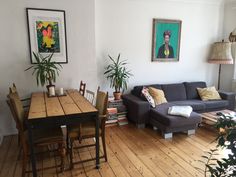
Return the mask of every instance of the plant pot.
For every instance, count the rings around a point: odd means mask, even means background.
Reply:
[[[121,99],[121,95],[123,95],[119,92],[113,92],[114,98],[116,100],[120,100]]]

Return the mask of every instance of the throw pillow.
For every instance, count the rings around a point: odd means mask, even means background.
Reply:
[[[198,93],[200,97],[203,101],[212,100],[220,100],[221,98],[218,92],[214,86],[210,87],[202,88],[197,88]]]
[[[172,115],[176,115],[181,116],[188,118],[190,117],[191,113],[193,110],[191,106],[171,106],[173,107],[169,107],[168,112],[168,114]]]
[[[142,93],[147,100],[154,109],[155,106],[155,102],[153,98],[149,93],[148,88],[144,87],[143,86]]]
[[[163,103],[167,103],[167,100],[166,100],[164,92],[162,90],[154,88],[155,87],[148,87],[149,94],[153,97],[154,100],[156,105],[162,104]]]

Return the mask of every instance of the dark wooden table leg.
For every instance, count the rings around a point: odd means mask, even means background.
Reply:
[[[95,116],[96,124],[96,168],[99,169],[100,168],[100,164],[99,149],[99,119],[98,115]]]
[[[28,129],[29,145],[30,149],[30,153],[32,168],[33,177],[37,177],[36,164],[34,150],[33,143],[34,145],[33,140],[32,128],[30,124],[27,124],[28,126],[27,125]]]

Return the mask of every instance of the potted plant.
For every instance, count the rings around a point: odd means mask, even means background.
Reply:
[[[26,71],[32,69],[33,69],[33,71],[32,75],[35,75],[36,77],[37,85],[41,84],[41,86],[44,86],[45,84],[49,84],[45,87],[47,87],[48,91],[51,86],[55,87],[55,85],[53,85],[53,82],[56,82],[56,76],[60,76],[59,75],[60,68],[62,68],[62,66],[54,61],[51,61],[52,57],[53,57],[53,53],[45,57],[44,57],[39,53],[34,53],[33,51],[33,54],[35,58],[37,63],[30,67],[25,70]]]
[[[111,61],[111,62],[105,69],[104,75],[105,74],[107,79],[110,80],[110,87],[115,88],[115,92],[113,93],[115,98],[115,100],[119,100],[121,96],[121,91],[123,88],[123,91],[128,88],[127,87],[128,80],[132,75],[128,69],[127,71],[126,65],[127,65],[126,61],[120,61],[120,53],[117,58],[118,59],[113,59],[109,54],[108,56]]]
[[[236,122],[234,118],[236,118],[234,116],[221,114],[215,126],[218,130],[218,136],[216,139],[218,143],[217,142],[217,147],[216,149],[212,149],[204,155],[202,156],[205,161],[200,161],[204,163],[205,163],[205,170],[199,169],[204,172],[204,176],[208,175],[212,177],[226,177],[230,176],[235,177],[236,175]],[[218,153],[219,147],[229,152],[228,157],[220,158],[219,159]]]

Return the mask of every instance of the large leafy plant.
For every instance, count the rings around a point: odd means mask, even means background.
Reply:
[[[109,54],[108,56],[111,61],[111,62],[105,69],[104,75],[105,74],[107,79],[110,80],[110,87],[115,88],[115,92],[118,93],[123,89],[123,90],[127,89],[127,86],[128,80],[132,75],[130,71],[128,70],[127,70],[126,66],[127,64],[125,60],[123,61],[120,60],[120,53],[117,58],[118,59],[113,59]]]
[[[235,177],[236,175],[236,123],[232,116],[222,114],[218,120],[215,126],[219,131],[218,137],[216,138],[217,142],[217,147],[229,151],[228,157],[220,159],[216,157],[220,154],[218,154],[218,149],[212,149],[208,152],[205,153],[208,155],[202,156],[206,161],[205,164],[205,168],[204,172],[206,177],[208,173],[212,177]]]
[[[51,61],[52,57],[53,57],[53,53],[49,55],[44,57],[39,53],[34,53],[33,51],[33,54],[37,63],[30,67],[25,70],[26,71],[32,69],[33,69],[33,71],[32,75],[35,75],[36,77],[37,85],[41,84],[41,86],[44,86],[47,82],[47,84],[51,85],[53,84],[51,83],[56,81],[56,77],[60,75],[59,74],[60,68],[62,68],[62,66],[54,61]]]

